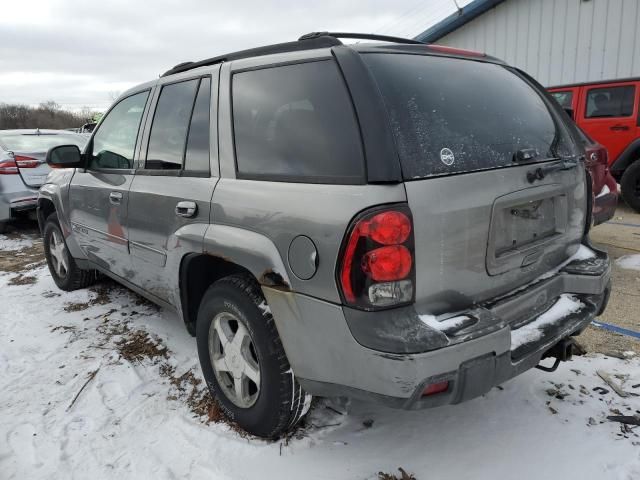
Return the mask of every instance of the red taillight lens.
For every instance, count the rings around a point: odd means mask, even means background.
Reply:
[[[342,263],[338,275],[339,282],[345,303],[363,309],[373,309],[409,303],[413,300],[415,274],[413,258],[413,239],[411,213],[407,205],[379,208],[364,213],[354,220],[343,249]]]
[[[375,215],[368,224],[369,232],[371,239],[384,245],[393,245],[400,244],[406,241],[411,231],[411,223],[408,217],[403,213],[396,211],[389,211]]]
[[[35,168],[41,164],[37,159],[31,157],[20,155],[14,155],[14,159],[16,163],[19,168]]]
[[[409,274],[412,264],[412,257],[408,249],[402,245],[393,245],[375,249],[365,254],[363,259],[362,266],[364,272],[370,274],[373,280],[378,281],[387,281],[400,280],[404,278]]]
[[[3,161],[0,161],[0,175],[7,175],[18,174],[18,168],[16,162],[12,160],[7,160]]]

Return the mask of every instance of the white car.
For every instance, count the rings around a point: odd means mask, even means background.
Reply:
[[[45,161],[47,151],[52,147],[62,145],[76,145],[80,148],[84,147],[88,139],[86,136],[61,130],[21,129],[19,130],[0,130],[0,233],[6,229],[7,222],[15,218],[18,213],[36,209],[39,188],[44,182],[50,170]]]

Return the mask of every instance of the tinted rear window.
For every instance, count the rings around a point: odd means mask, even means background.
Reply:
[[[540,95],[522,79],[504,67],[489,63],[442,57],[400,54],[368,54],[363,56],[377,81],[385,102],[401,159],[403,174],[406,179],[487,169],[514,165],[514,156],[518,150],[535,149],[540,160],[551,157],[556,131],[555,123]]]
[[[362,181],[364,174],[364,164],[359,132],[349,95],[336,64],[332,61],[319,61],[314,62],[268,68],[238,73],[233,76],[233,116],[237,167],[240,177],[322,183],[349,183]]]

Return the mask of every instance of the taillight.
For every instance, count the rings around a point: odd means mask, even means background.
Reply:
[[[19,168],[35,168],[41,164],[37,159],[31,157],[20,155],[14,155],[14,159],[16,163]]]
[[[348,305],[367,310],[392,307],[413,302],[414,295],[415,276],[414,255],[414,245],[411,210],[405,205],[375,208],[360,215],[352,222],[342,252],[342,257],[338,277],[344,302]]]
[[[0,161],[0,175],[7,175],[18,174],[18,168],[16,162],[13,160],[3,160],[5,161]]]

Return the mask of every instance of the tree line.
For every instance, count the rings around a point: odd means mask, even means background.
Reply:
[[[81,126],[86,123],[92,122],[97,120],[101,114],[86,107],[78,112],[69,111],[64,109],[54,101],[46,101],[35,107],[16,104],[0,103],[0,129],[16,129],[31,128],[54,129],[76,128]]]

